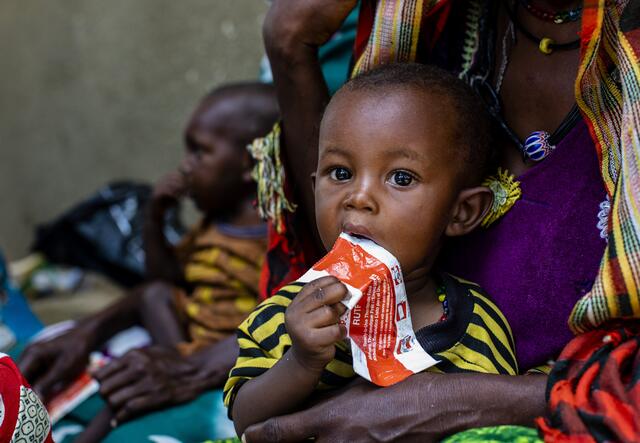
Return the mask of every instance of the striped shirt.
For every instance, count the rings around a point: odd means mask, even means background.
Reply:
[[[178,349],[182,354],[189,355],[232,335],[238,326],[256,307],[259,301],[258,290],[260,271],[267,244],[265,225],[242,227],[208,223],[203,220],[187,233],[175,250],[184,270],[184,275],[189,291],[177,290],[174,299],[176,307],[189,335],[189,340],[178,344]]]
[[[450,373],[474,372],[515,375],[518,371],[512,334],[506,319],[496,306],[476,284],[443,273],[440,277],[444,284],[449,307],[449,314],[446,320],[424,327],[415,332],[420,345],[440,363],[426,370],[431,372]],[[260,304],[238,328],[239,357],[230,374],[224,389],[224,400],[230,411],[236,395],[243,383],[264,373],[280,360],[291,345],[291,339],[285,328],[285,311],[297,293],[304,287],[304,283],[296,282],[284,287],[273,296]],[[340,341],[336,346],[336,356],[326,367],[321,376],[318,389],[329,389],[343,386],[355,378],[349,344]]]

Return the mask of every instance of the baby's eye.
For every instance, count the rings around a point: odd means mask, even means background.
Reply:
[[[350,179],[352,176],[351,172],[348,169],[340,167],[337,167],[330,171],[330,176],[333,180],[342,181]]]
[[[392,174],[391,181],[394,185],[401,186],[409,186],[413,182],[414,178],[411,174],[405,171],[396,171]]]

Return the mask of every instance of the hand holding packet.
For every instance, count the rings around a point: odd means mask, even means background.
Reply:
[[[398,260],[389,252],[371,240],[354,237],[346,233],[342,233],[329,253],[319,261],[298,280],[302,282],[309,282],[328,275],[336,276],[347,287],[349,295],[342,301],[348,309],[340,320],[347,326],[347,335],[350,340],[353,359],[353,366],[356,373],[379,386],[388,386],[403,380],[413,374],[439,363],[421,347],[414,333],[401,270]]]

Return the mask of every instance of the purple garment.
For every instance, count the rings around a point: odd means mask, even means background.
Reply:
[[[477,283],[483,287],[506,316],[514,334],[518,364],[521,371],[543,364],[555,358],[572,337],[567,321],[575,302],[590,289],[596,276],[606,244],[597,228],[599,205],[606,196],[600,173],[596,151],[585,124],[581,119],[548,157],[519,177],[523,196],[505,216],[488,229],[480,228],[470,235],[450,242],[443,253],[443,269]]]

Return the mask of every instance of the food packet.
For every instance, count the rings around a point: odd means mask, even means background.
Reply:
[[[353,359],[353,366],[356,373],[379,386],[390,386],[439,362],[435,359],[420,346],[414,333],[401,270],[398,260],[389,252],[371,240],[356,237],[342,233],[329,253],[319,261],[298,280],[302,282],[309,282],[327,275],[333,275],[346,285],[349,295],[342,301],[348,309],[341,319],[347,328]]]

